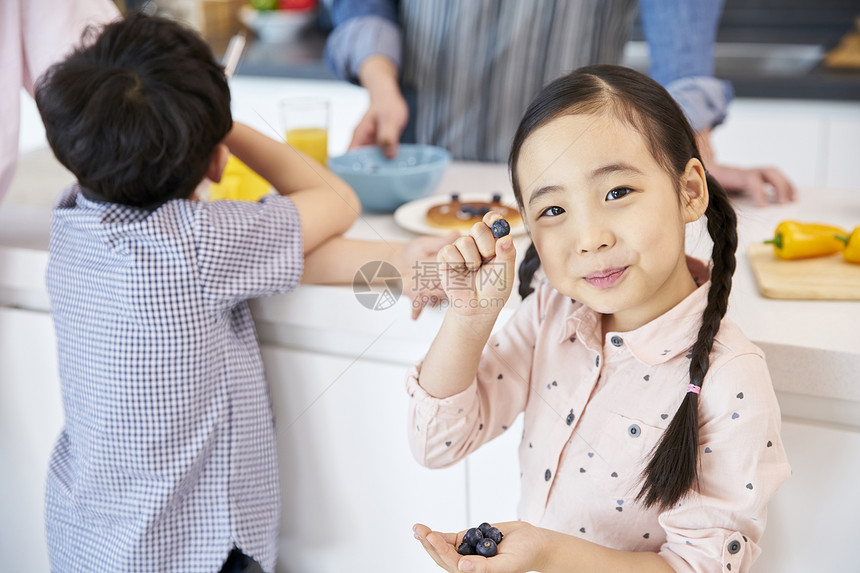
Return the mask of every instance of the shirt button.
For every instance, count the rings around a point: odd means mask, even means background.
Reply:
[[[741,547],[740,542],[736,540],[734,540],[729,543],[728,548],[728,552],[731,554],[735,554],[739,552]]]
[[[622,346],[623,342],[622,338],[616,335],[613,335],[610,340],[613,345],[617,347],[618,347]]]
[[[628,434],[630,437],[637,438],[641,435],[641,431],[640,427],[636,424],[633,424],[628,427]]]

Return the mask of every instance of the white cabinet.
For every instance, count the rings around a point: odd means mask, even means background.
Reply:
[[[464,462],[445,469],[432,470],[419,466],[410,453],[406,439],[407,397],[404,387],[406,367],[402,365],[265,346],[263,354],[276,421],[279,455],[282,504],[278,572],[338,573],[345,571],[396,570],[433,573],[440,571],[412,534],[411,526],[419,521],[437,530],[459,530],[466,525],[466,472]]]
[[[53,326],[49,314],[0,307],[0,541],[1,569],[5,571],[49,571],[44,529],[44,489],[50,452],[63,424],[63,418],[58,378]]]
[[[518,450],[523,431],[523,417],[521,414],[505,432],[470,455],[467,459],[469,501],[468,508],[469,527],[473,527],[485,521],[491,523],[518,520],[517,507],[520,496],[521,486]]]
[[[767,527],[761,543],[762,553],[754,568],[757,572],[804,573],[815,571],[859,571],[857,542],[860,525],[860,492],[857,487],[857,477],[860,473],[860,433],[856,429],[833,427],[791,421],[783,423],[782,436],[792,470],[792,476],[779,490],[769,505]]]
[[[860,102],[737,99],[732,102],[726,122],[714,129],[712,143],[718,160],[721,164],[743,166],[775,166],[782,170],[797,186],[825,188],[860,193],[860,188],[855,171],[856,158],[860,155]]]
[[[852,189],[856,191],[860,188],[856,168],[857,159],[860,158],[860,105],[856,105],[854,113],[841,118],[833,118],[827,123],[828,143],[825,155],[827,178],[826,182],[827,186],[839,189]]]

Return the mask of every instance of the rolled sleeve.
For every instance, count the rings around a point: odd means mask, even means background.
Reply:
[[[352,18],[340,25],[329,35],[326,45],[324,57],[329,67],[338,78],[356,83],[360,66],[365,59],[372,55],[381,55],[391,59],[399,70],[401,61],[401,32],[397,24],[386,18],[374,15]]]
[[[445,467],[455,463],[506,431],[526,406],[530,390],[529,380],[534,353],[533,343],[539,328],[540,300],[543,290],[526,298],[504,326],[491,336],[482,354],[477,373],[471,385],[460,393],[442,399],[431,396],[419,384],[422,362],[411,368],[407,374],[406,389],[410,397],[408,439],[413,455],[419,463],[428,467]]]
[[[702,393],[699,460],[700,466],[698,491],[682,501],[678,506],[661,514],[659,519],[668,536],[660,554],[677,572],[701,572],[718,570],[742,573],[749,571],[760,550],[758,544],[766,524],[766,506],[779,487],[790,476],[790,469],[780,437],[780,421],[779,410],[763,357],[758,354],[743,354],[726,363],[704,387]]]
[[[421,364],[411,367],[408,373],[406,386],[410,399],[409,424],[408,432],[410,448],[416,460],[426,467],[440,468],[454,464],[470,452],[466,437],[470,435],[479,418],[478,409],[477,382],[476,380],[464,391],[445,398],[436,398],[425,391],[418,382]],[[457,445],[451,448],[456,440]]]
[[[698,76],[679,79],[669,84],[666,88],[682,109],[694,130],[698,131],[717,126],[725,120],[730,102],[733,98],[733,88],[729,82],[710,77]]]

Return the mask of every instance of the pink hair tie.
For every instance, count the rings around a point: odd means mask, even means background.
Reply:
[[[687,392],[691,392],[696,394],[700,394],[701,388],[701,387],[691,383],[687,385]]]

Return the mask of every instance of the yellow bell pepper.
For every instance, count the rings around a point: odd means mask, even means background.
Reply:
[[[843,252],[843,256],[846,261],[860,264],[860,225],[853,230],[850,236],[841,234],[836,237],[845,243],[845,249]]]
[[[847,235],[846,231],[838,227],[821,224],[805,223],[789,220],[780,223],[776,228],[774,238],[764,242],[774,245],[775,254],[780,258],[789,260],[829,255],[845,250],[845,242],[839,239],[836,235]]]

